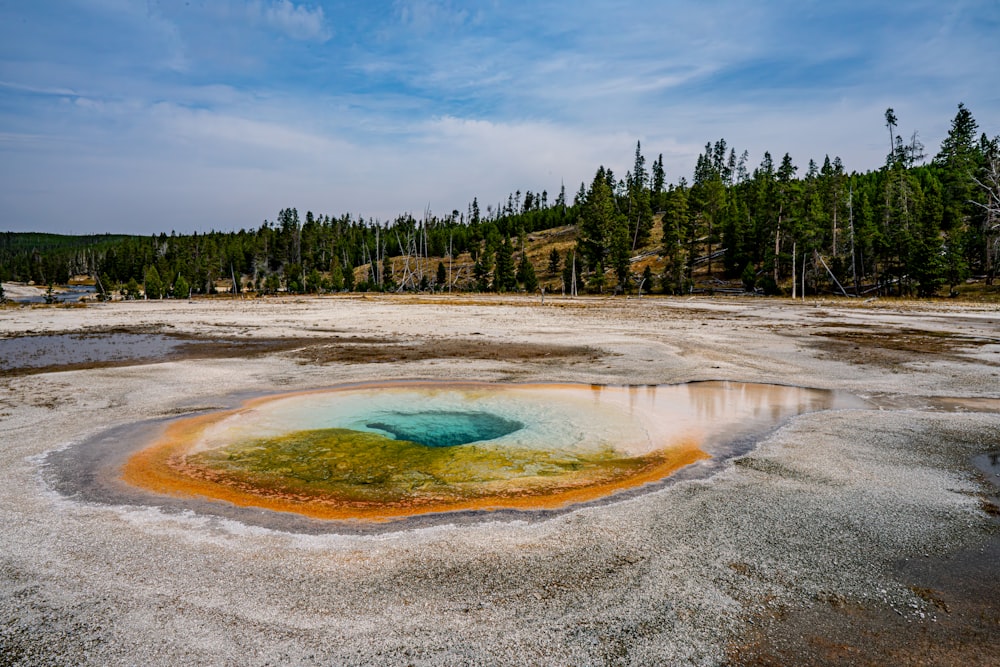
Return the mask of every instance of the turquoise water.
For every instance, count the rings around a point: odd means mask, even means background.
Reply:
[[[708,382],[680,385],[616,387],[581,385],[492,385],[469,383],[420,382],[346,387],[297,395],[280,396],[236,412],[205,429],[194,445],[196,452],[264,438],[281,438],[293,432],[343,428],[440,449],[487,441],[490,447],[545,450],[553,455],[589,456],[611,450],[622,456],[640,456],[689,442],[711,443],[733,441],[768,428],[796,414],[833,407],[836,401],[831,393],[795,387],[724,382]]]
[[[390,435],[396,439],[414,442],[430,447],[448,447],[493,440],[513,433],[523,428],[523,423],[487,412],[477,411],[439,411],[401,412],[390,412],[373,416],[372,421],[365,423],[366,427]]]

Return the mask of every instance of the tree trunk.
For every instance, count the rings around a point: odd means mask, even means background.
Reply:
[[[778,219],[775,234],[774,258],[773,275],[773,279],[776,286],[779,279],[779,267],[780,245],[781,224],[782,218],[782,211],[779,209]]]

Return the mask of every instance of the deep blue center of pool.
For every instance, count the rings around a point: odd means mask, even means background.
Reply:
[[[366,422],[365,427],[391,434],[395,439],[414,442],[430,447],[448,447],[495,439],[509,434],[521,429],[524,425],[517,421],[504,418],[487,412],[473,411],[425,411],[416,413],[394,412],[382,413],[371,421]]]

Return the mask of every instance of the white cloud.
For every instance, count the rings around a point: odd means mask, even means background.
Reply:
[[[41,86],[0,80],[0,88],[6,88],[16,91],[49,96],[75,96],[79,93],[70,88],[54,86]]]
[[[452,8],[450,4],[433,0],[396,0],[396,10],[400,23],[408,29],[424,34],[444,28],[453,28],[463,25],[469,18],[468,10]]]
[[[254,0],[247,5],[247,12],[251,20],[266,24],[282,32],[291,38],[306,41],[317,41],[324,42],[330,38],[332,33],[327,24],[323,8],[318,6],[312,7],[301,4],[297,5],[289,0],[273,0],[266,2],[259,0]]]

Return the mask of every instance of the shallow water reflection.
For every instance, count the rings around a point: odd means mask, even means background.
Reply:
[[[350,386],[256,399],[235,410],[181,420],[170,425],[163,437],[128,459],[123,478],[130,484],[162,494],[188,494],[244,506],[294,512],[318,518],[375,520],[445,511],[556,508],[587,501],[663,479],[682,468],[754,438],[801,413],[847,406],[845,397],[826,391],[784,386],[723,382],[631,387],[554,384],[542,385],[499,385],[475,383],[401,382]]]

